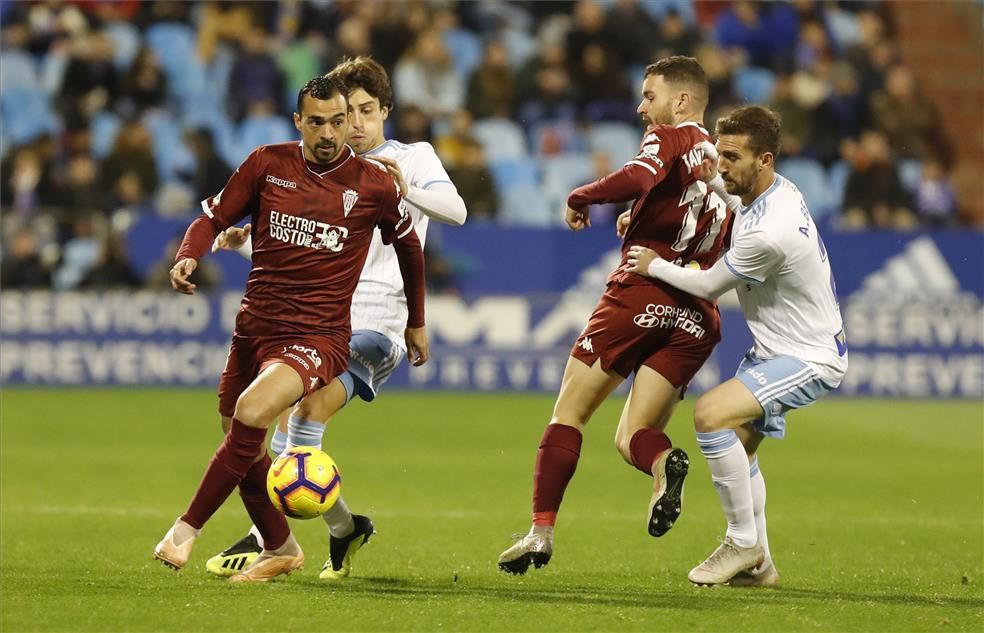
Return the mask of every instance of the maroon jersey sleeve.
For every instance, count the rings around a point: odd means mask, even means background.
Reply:
[[[246,217],[252,214],[258,203],[260,186],[259,177],[263,146],[255,149],[232,175],[224,188],[218,193],[202,201],[203,216],[199,216],[189,227],[176,256],[176,261],[185,258],[201,259],[208,251],[216,235]]]
[[[570,208],[579,210],[588,205],[612,202],[623,202],[637,199],[664,180],[680,156],[682,149],[678,134],[675,129],[667,126],[659,126],[648,130],[641,144],[639,154],[617,171],[597,181],[580,187],[570,194],[567,203]]]

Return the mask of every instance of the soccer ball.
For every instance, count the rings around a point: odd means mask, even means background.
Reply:
[[[318,448],[300,446],[289,449],[277,457],[270,467],[267,478],[267,489],[269,497],[274,506],[290,518],[311,519],[321,515],[331,508],[339,497],[341,477],[337,467],[332,458]]]

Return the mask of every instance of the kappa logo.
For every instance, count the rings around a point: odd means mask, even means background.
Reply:
[[[298,185],[294,182],[279,178],[268,174],[266,177],[266,182],[282,187],[296,189]]]
[[[592,342],[590,337],[584,337],[577,346],[582,349],[592,354],[594,353],[593,346]]]
[[[343,212],[345,217],[347,217],[357,202],[359,195],[356,191],[349,189],[342,194],[343,202]]]

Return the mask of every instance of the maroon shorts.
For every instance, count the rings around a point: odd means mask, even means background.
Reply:
[[[715,304],[657,284],[627,285],[610,282],[571,352],[572,356],[590,366],[600,359],[603,370],[615,372],[625,378],[645,364],[666,378],[675,388],[686,387],[709,356],[720,339],[720,316]]]
[[[304,397],[328,384],[347,368],[349,350],[348,337],[305,334],[250,336],[234,334],[226,364],[219,383],[218,391],[220,415],[232,418],[239,395],[245,390],[266,366],[275,362],[282,362],[293,368],[300,376],[304,384]]]

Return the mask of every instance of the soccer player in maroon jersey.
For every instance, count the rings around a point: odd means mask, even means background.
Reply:
[[[694,58],[673,56],[646,67],[641,102],[637,111],[648,125],[638,155],[614,173],[575,190],[569,196],[565,222],[576,232],[592,225],[586,208],[592,204],[635,200],[631,210],[619,222],[619,233],[624,239],[621,265],[609,276],[606,289],[571,353],[549,425],[542,436],[535,464],[532,529],[501,554],[497,563],[503,571],[522,574],[531,566],[545,566],[553,553],[553,527],[566,488],[576,469],[585,424],[603,400],[634,371],[635,378],[616,430],[615,445],[624,460],[654,479],[648,513],[648,532],[659,537],[671,528],[681,512],[681,491],[690,462],[682,449],[674,448],[663,430],[686,387],[719,341],[719,314],[713,302],[697,299],[662,282],[627,271],[626,253],[633,244],[656,250],[665,260],[707,269],[721,256],[731,217],[725,203],[696,177],[703,157],[699,145],[711,137],[701,124],[708,99],[708,83],[704,71]]]
[[[280,411],[327,384],[347,368],[350,329],[349,308],[375,227],[379,226],[384,242],[395,247],[408,301],[407,354],[416,366],[426,361],[428,350],[424,321],[424,270],[422,249],[396,183],[382,165],[359,158],[344,142],[350,122],[345,89],[334,79],[322,75],[311,80],[300,90],[294,122],[303,140],[255,148],[220,193],[202,202],[203,214],[192,223],[177,254],[170,281],[176,290],[191,295],[196,287],[187,280],[219,232],[251,215],[253,249],[252,264],[227,363],[219,384],[219,410],[228,431],[208,467],[190,505],[155,549],[154,556],[176,570],[185,566],[201,528],[237,486],[249,515],[263,536],[264,552],[230,582],[262,581],[301,567],[304,557],[283,516],[266,497],[266,477],[271,461],[264,444],[268,428]]]

